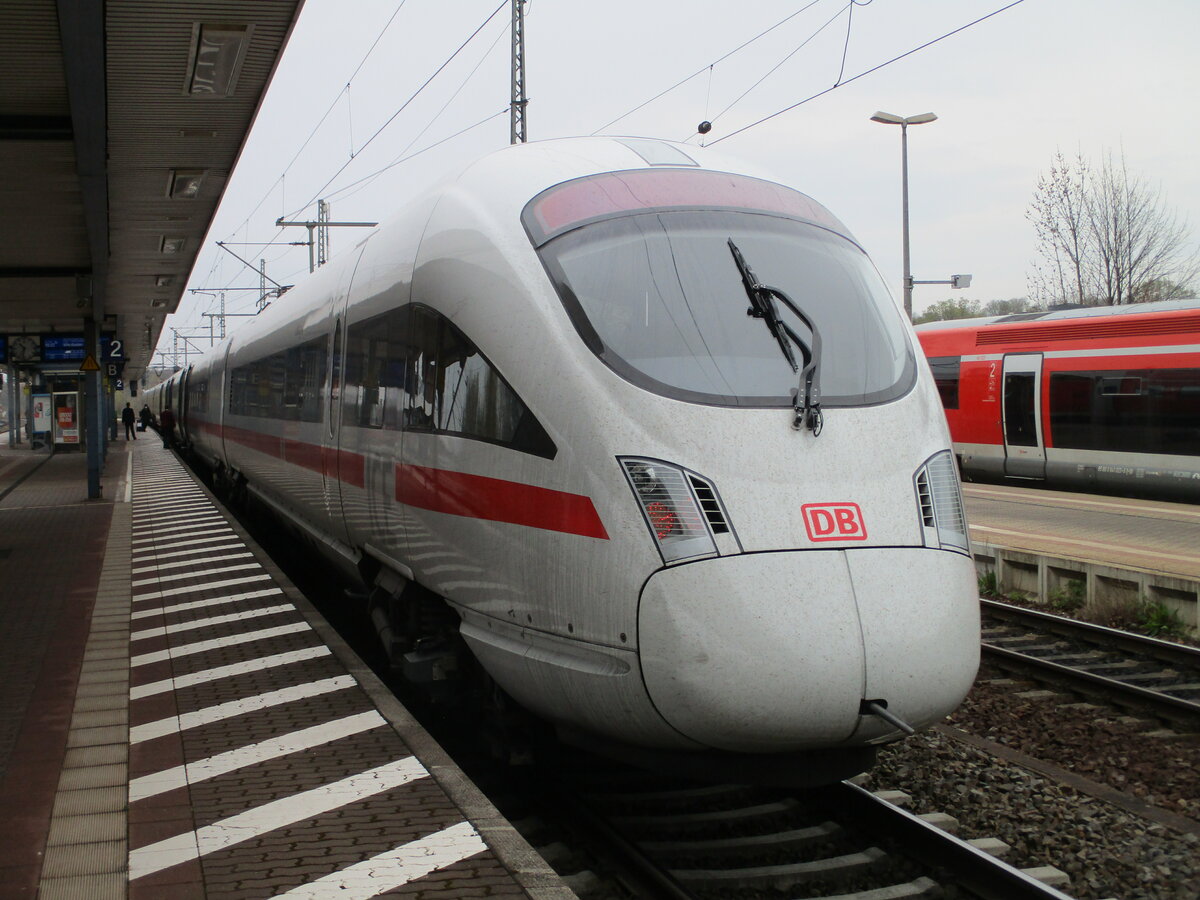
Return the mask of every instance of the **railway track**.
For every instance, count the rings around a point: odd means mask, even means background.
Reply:
[[[550,802],[562,812],[576,838],[632,896],[654,900],[682,900],[853,897],[869,900],[912,897],[963,896],[1012,900],[1063,900],[1067,895],[991,855],[995,842],[962,840],[945,830],[946,816],[917,816],[890,802],[896,794],[876,795],[848,781],[815,791],[797,792],[729,784],[695,785],[633,771],[614,771],[607,763],[593,760],[584,768],[571,767],[555,781]]]
[[[1200,649],[984,599],[982,603],[984,656],[1006,667],[1015,667],[1036,672],[1038,677],[1105,700],[1147,712],[1189,731],[1200,730]]]

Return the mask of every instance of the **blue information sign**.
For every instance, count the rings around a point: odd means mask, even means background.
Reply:
[[[42,362],[76,361],[84,359],[85,353],[85,343],[82,335],[74,334],[42,334]]]
[[[41,335],[41,362],[83,361],[87,355],[84,335],[77,333],[50,333]],[[123,361],[125,357],[122,341],[109,334],[101,336],[101,357],[103,361]]]
[[[0,363],[7,363],[8,357],[7,336],[0,336]]]

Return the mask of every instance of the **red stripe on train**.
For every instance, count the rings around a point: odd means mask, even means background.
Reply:
[[[401,503],[435,512],[513,524],[607,540],[608,535],[590,498],[583,496],[515,482],[413,465],[397,464],[395,471],[395,498]]]
[[[360,488],[365,487],[365,458],[360,454],[230,425],[223,426],[202,420],[193,420],[192,426],[260,452]]]

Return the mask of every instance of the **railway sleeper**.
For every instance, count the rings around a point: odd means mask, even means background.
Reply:
[[[844,829],[835,822],[827,821],[818,825],[776,833],[738,837],[666,841],[641,841],[638,846],[647,853],[657,856],[692,854],[716,855],[803,849],[818,843],[830,841],[844,834]]]
[[[799,803],[791,799],[733,809],[688,813],[648,815],[622,815],[611,817],[610,821],[617,827],[637,829],[648,831],[700,829],[735,826],[749,821],[764,820],[795,814],[801,807]]]
[[[927,877],[921,877],[906,883],[841,895],[830,900],[907,900],[907,898],[930,897],[940,897],[945,896],[944,890],[938,883]]]
[[[888,855],[879,847],[869,847],[864,850],[829,858],[786,864],[732,869],[670,870],[672,877],[691,889],[712,888],[730,889],[736,887],[786,889],[821,879],[844,879],[863,871],[880,867],[888,861]]]

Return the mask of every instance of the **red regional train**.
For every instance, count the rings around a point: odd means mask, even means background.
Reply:
[[[1022,479],[1039,481],[1049,487],[1150,496],[1200,502],[1200,299],[1137,305],[1044,312],[930,323],[916,329],[939,390],[964,479]]]

